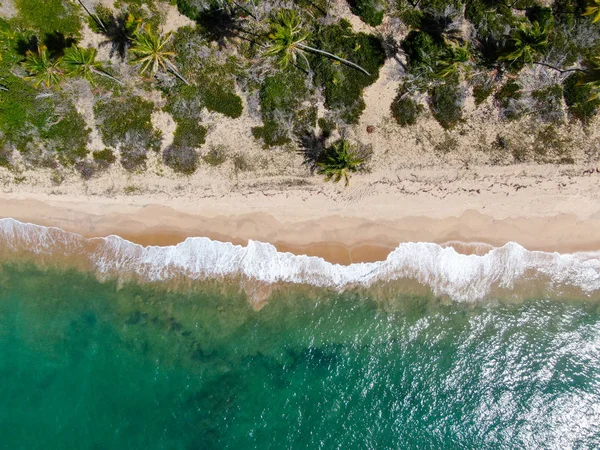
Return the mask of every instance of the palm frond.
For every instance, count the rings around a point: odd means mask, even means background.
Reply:
[[[61,67],[61,58],[52,60],[49,55],[46,46],[40,45],[37,50],[37,52],[27,51],[25,60],[23,66],[29,75],[24,78],[32,81],[35,87],[39,88],[42,84],[47,87],[60,84],[64,78],[64,74]]]

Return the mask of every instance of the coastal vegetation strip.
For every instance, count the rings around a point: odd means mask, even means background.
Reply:
[[[326,0],[288,5],[272,1],[178,0],[174,2],[129,0],[95,2],[91,0],[3,0],[0,21],[0,164],[10,170],[41,167],[76,171],[87,180],[119,163],[125,170],[138,173],[147,170],[148,157],[153,154],[177,174],[192,175],[202,163],[216,166],[229,157],[238,173],[250,167],[242,148],[229,155],[220,148],[205,148],[211,132],[208,119],[213,114],[228,122],[250,117],[257,124],[246,131],[268,151],[279,147],[300,153],[310,172],[323,174],[325,180],[348,182],[350,173],[367,169],[370,156],[378,149],[360,142],[352,132],[365,110],[365,89],[377,82],[386,61],[395,60],[401,69],[400,81],[388,115],[401,127],[416,127],[426,114],[434,118],[448,133],[465,123],[465,111],[470,101],[477,107],[491,107],[505,123],[529,117],[538,121],[539,136],[532,148],[514,153],[514,162],[572,163],[557,127],[576,120],[589,127],[600,105],[600,37],[598,5],[593,1],[586,5],[571,0],[502,2],[447,0],[396,1],[352,0],[347,5]],[[445,154],[455,146],[455,137],[450,135],[433,150]],[[157,125],[155,118],[162,113],[174,121],[173,132]],[[180,24],[169,23],[169,14],[176,6]],[[498,134],[498,147],[508,146],[506,138]],[[81,104],[90,103],[87,116]],[[366,132],[377,132],[371,125]]]

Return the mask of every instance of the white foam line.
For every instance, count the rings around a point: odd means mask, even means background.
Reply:
[[[114,235],[103,238],[95,238],[104,242],[89,256],[101,274],[134,273],[149,281],[166,280],[182,274],[193,279],[240,274],[266,283],[289,282],[341,289],[356,285],[367,286],[378,281],[401,279],[412,279],[430,287],[436,295],[447,295],[458,301],[472,301],[484,298],[494,286],[509,289],[529,271],[548,277],[552,285],[572,285],[588,293],[600,290],[600,252],[581,252],[574,254],[562,254],[528,250],[516,243],[510,242],[501,247],[493,248],[484,255],[462,255],[452,247],[432,243],[414,242],[402,243],[383,261],[346,265],[334,264],[317,257],[279,252],[269,243],[250,241],[246,247],[199,237],[192,237],[174,246],[141,246]],[[50,254],[59,247],[69,254],[84,252],[85,237],[54,228],[22,223],[13,219],[0,219],[0,237],[2,245],[23,246],[38,253]]]

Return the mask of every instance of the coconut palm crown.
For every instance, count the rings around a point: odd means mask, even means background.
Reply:
[[[302,21],[300,15],[294,10],[284,9],[279,11],[277,15],[271,18],[269,32],[267,36],[270,44],[265,53],[268,56],[273,56],[277,57],[280,65],[283,69],[291,63],[296,64],[298,55],[302,58],[310,71],[310,65],[304,53],[309,52],[321,54],[355,68],[370,76],[369,72],[357,64],[333,54],[310,46],[305,43],[309,36],[309,33],[303,30]]]
[[[32,81],[35,87],[39,88],[42,84],[47,87],[60,84],[64,78],[64,73],[61,66],[61,58],[53,59],[49,55],[46,45],[38,45],[37,52],[31,51],[27,51],[25,60],[23,62],[23,66],[29,75],[24,78]]]
[[[542,26],[536,21],[529,26],[523,23],[512,33],[510,41],[511,51],[500,57],[499,60],[513,62],[520,61],[526,64],[530,64],[534,62],[535,58],[540,54],[546,51],[548,44],[548,37],[549,31],[546,26]]]
[[[444,53],[438,61],[437,68],[437,75],[443,78],[445,78],[460,72],[462,66],[470,61],[471,57],[470,50],[465,46],[455,45],[449,45],[446,49]]]
[[[106,77],[122,85],[123,83],[106,72],[102,68],[102,64],[96,60],[97,51],[93,48],[84,48],[74,45],[67,49],[66,48],[62,61],[62,65],[67,76],[81,77],[87,80],[93,85],[95,85],[94,75],[98,75]]]
[[[361,165],[365,162],[364,158],[360,157],[355,150],[347,140],[341,139],[335,143],[325,151],[322,157],[317,163],[317,172],[325,177],[326,182],[331,180],[335,183],[339,182],[343,177],[345,181],[345,186],[349,186],[349,172],[353,173],[358,171]]]
[[[144,26],[135,32],[132,41],[132,46],[129,51],[135,56],[132,62],[141,65],[140,72],[142,74],[149,70],[153,77],[160,70],[171,72],[185,83],[189,85],[189,83],[177,70],[174,64],[170,59],[175,53],[167,50],[172,36],[170,32],[164,35],[154,31],[148,26]]]

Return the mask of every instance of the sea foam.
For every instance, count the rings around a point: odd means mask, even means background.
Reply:
[[[590,295],[600,290],[600,252],[565,254],[531,251],[514,242],[490,250],[482,255],[458,253],[452,246],[444,246],[433,243],[413,242],[402,243],[382,261],[344,265],[330,263],[321,258],[280,252],[271,244],[251,240],[244,246],[212,240],[204,237],[192,237],[174,246],[141,246],[114,235],[90,239],[55,228],[25,223],[8,218],[0,220],[0,247],[15,251],[21,250],[48,255],[86,257],[98,273],[107,277],[122,274],[134,274],[146,281],[165,281],[183,276],[193,279],[238,275],[269,284],[282,282],[306,284],[343,290],[352,287],[402,279],[413,280],[430,288],[435,295],[446,295],[457,301],[473,301],[485,298],[494,288],[511,289],[516,283],[544,277],[548,289],[558,286],[572,286]]]

